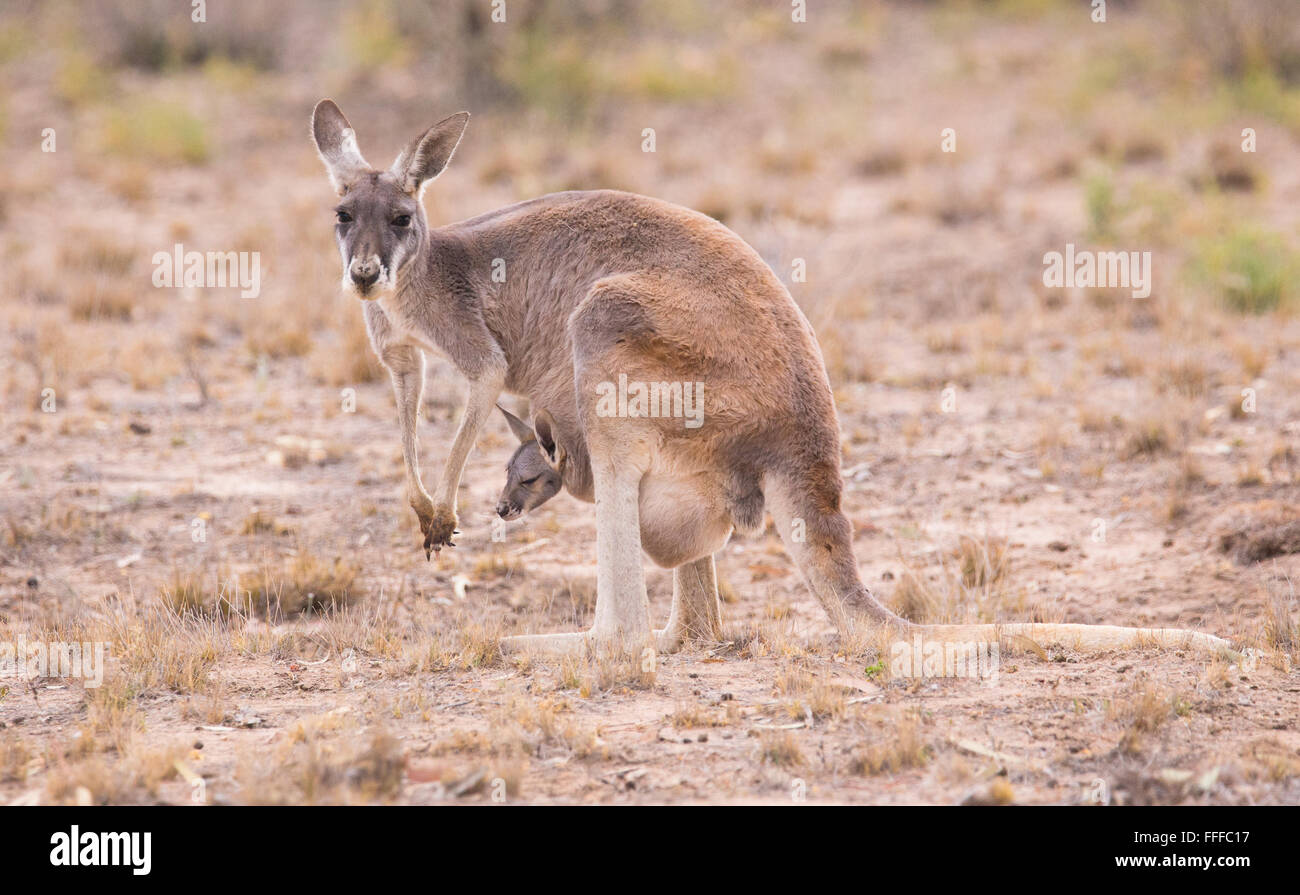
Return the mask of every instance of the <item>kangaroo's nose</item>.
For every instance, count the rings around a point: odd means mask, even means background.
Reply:
[[[377,281],[379,274],[379,264],[373,260],[362,261],[354,260],[350,267],[349,274],[353,282],[366,289]]]
[[[498,516],[505,518],[509,513],[510,509],[508,504],[503,500],[497,503],[496,510]]]

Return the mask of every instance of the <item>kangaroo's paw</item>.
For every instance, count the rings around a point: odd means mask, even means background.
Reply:
[[[451,538],[460,533],[457,529],[458,520],[454,508],[445,505],[439,506],[413,506],[419,519],[422,533],[426,536],[423,545],[428,559],[443,547],[456,547]]]
[[[593,643],[591,631],[585,632],[519,635],[502,638],[500,645],[503,654],[541,653],[555,655],[584,655]]]

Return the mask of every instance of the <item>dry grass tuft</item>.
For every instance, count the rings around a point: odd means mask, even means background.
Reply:
[[[246,760],[236,772],[240,801],[249,804],[347,804],[385,802],[398,796],[405,771],[406,762],[399,741],[383,729],[371,731],[368,736],[358,737],[355,720],[350,713],[335,711],[304,720],[293,728],[270,762]]]
[[[1300,610],[1294,585],[1289,578],[1285,582],[1269,581],[1268,598],[1265,604],[1262,637],[1266,646],[1289,658],[1291,665],[1300,665]]]
[[[891,598],[894,611],[915,622],[996,621],[1007,609],[1022,609],[1023,596],[1013,598],[1008,586],[1009,568],[1008,541],[1004,538],[987,534],[982,537],[961,535],[955,548],[937,553],[939,568],[929,575],[899,556],[904,568]]]
[[[760,733],[760,760],[784,768],[791,768],[800,766],[805,764],[805,760],[796,737],[790,731],[775,731]]]
[[[75,285],[68,299],[68,310],[73,319],[83,321],[131,321],[136,304],[136,291],[128,284],[114,281],[82,280]]]
[[[850,772],[859,775],[872,776],[884,773],[894,774],[906,770],[923,768],[933,759],[934,749],[926,743],[921,731],[920,721],[916,715],[909,713],[897,719],[893,725],[885,725],[892,731],[883,739],[854,750],[849,766]]]
[[[255,510],[241,521],[240,534],[247,536],[270,535],[281,536],[293,533],[293,527],[277,520],[271,515],[260,510]]]
[[[254,611],[272,618],[283,618],[309,612],[316,612],[348,606],[361,596],[355,584],[360,569],[351,562],[341,557],[326,560],[305,549],[300,549],[290,560],[277,568],[264,566],[259,574],[262,582],[248,593],[249,604]]]
[[[816,676],[797,666],[787,666],[778,675],[775,686],[777,694],[787,698],[784,707],[792,719],[803,719],[810,715],[817,720],[843,718],[849,708],[844,688],[827,682],[824,678]]]
[[[1171,718],[1187,716],[1192,710],[1191,704],[1185,696],[1165,687],[1153,683],[1145,677],[1140,677],[1133,685],[1129,693],[1112,701],[1107,708],[1107,719],[1126,726],[1120,742],[1120,750],[1134,755],[1142,751],[1143,736],[1156,732]]]

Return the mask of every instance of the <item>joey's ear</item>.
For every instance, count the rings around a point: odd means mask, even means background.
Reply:
[[[498,403],[497,408],[505,417],[513,434],[518,438],[521,444],[525,444],[536,439],[534,432],[525,422],[502,407]]]
[[[332,184],[339,195],[343,194],[351,183],[371,169],[359,151],[354,132],[345,116],[332,100],[324,99],[316,105],[312,119],[313,136],[319,154],[326,167]]]
[[[534,415],[533,428],[538,444],[552,466],[558,469],[566,455],[565,448],[557,443],[554,420],[550,413],[543,408]]]
[[[439,175],[449,162],[466,128],[470,115],[462,111],[446,118],[431,127],[423,134],[411,142],[396,159],[390,170],[405,191],[413,195],[418,194],[425,184]]]

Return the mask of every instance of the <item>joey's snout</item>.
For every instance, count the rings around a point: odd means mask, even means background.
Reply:
[[[523,511],[522,507],[514,504],[503,498],[498,503],[496,507],[496,512],[499,517],[506,521],[511,521],[521,516]]]

